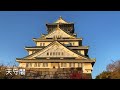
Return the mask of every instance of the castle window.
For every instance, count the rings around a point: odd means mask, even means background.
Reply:
[[[49,55],[48,51],[47,54],[48,55]]]
[[[69,67],[75,67],[75,64],[73,63],[68,64],[71,66]]]
[[[61,63],[61,67],[66,67],[66,63]]]
[[[28,63],[28,67],[32,67],[32,63]]]
[[[28,67],[29,63],[26,63],[26,67]]]
[[[34,67],[37,67],[37,63],[34,63]]]
[[[57,51],[56,54],[57,56]]]
[[[45,46],[45,43],[43,43],[43,46]]]
[[[40,67],[40,63],[38,63],[38,67]]]
[[[45,67],[45,63],[41,63],[43,64],[43,67]]]
[[[26,63],[26,67],[29,67],[29,63]]]
[[[58,52],[58,55],[60,55],[60,52]]]
[[[40,46],[42,46],[42,43],[40,43]]]
[[[81,63],[78,63],[78,67],[81,67]]]
[[[63,52],[60,54],[63,55]]]
[[[53,55],[55,55],[55,52],[53,52]]]
[[[32,63],[30,63],[30,67],[32,67]]]
[[[43,67],[48,67],[48,63],[43,63]]]
[[[52,52],[50,52],[50,55],[52,55]]]

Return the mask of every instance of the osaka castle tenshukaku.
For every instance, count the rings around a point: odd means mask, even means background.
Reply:
[[[79,68],[81,68],[83,74],[91,74],[93,69],[93,66],[96,60],[95,59],[91,59],[87,53],[88,53],[89,46],[82,46],[82,38],[77,38],[77,36],[74,32],[74,23],[66,22],[62,17],[58,17],[60,18],[53,23],[47,23],[46,25],[48,33],[49,34],[42,34],[40,38],[33,38],[33,40],[36,44],[36,46],[29,47],[25,47],[25,48],[28,52],[29,55],[26,56],[22,58],[18,58],[15,60],[19,63],[19,67],[26,68],[37,69],[42,70],[42,69],[46,70],[59,69],[57,68],[62,69]]]

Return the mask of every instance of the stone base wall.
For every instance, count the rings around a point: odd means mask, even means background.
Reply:
[[[72,68],[70,69],[32,69],[26,70],[26,77],[29,79],[92,79],[92,78],[91,74],[88,74],[82,73],[82,69],[80,68],[76,69]]]

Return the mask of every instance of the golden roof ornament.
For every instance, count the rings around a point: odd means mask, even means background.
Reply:
[[[68,23],[64,20],[63,20],[61,16],[60,16],[57,21],[53,22],[56,23]]]
[[[60,16],[59,19],[62,19],[62,16]]]

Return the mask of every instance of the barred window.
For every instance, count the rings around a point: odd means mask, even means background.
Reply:
[[[61,67],[66,67],[66,63],[61,63]]]
[[[56,56],[60,55],[64,55],[64,53],[62,52],[48,52],[46,53],[47,57],[48,55],[52,56],[50,55],[56,55]]]
[[[48,55],[49,55],[48,51],[47,54]]]
[[[28,65],[30,64],[28,63],[26,63],[26,67],[29,67]]]
[[[61,54],[63,55],[63,51]]]
[[[43,46],[45,46],[45,43],[43,43]]]
[[[38,67],[40,67],[40,63],[38,63]]]
[[[42,43],[40,43],[40,46],[42,46]]]
[[[58,55],[60,55],[60,52],[58,52]]]
[[[34,63],[34,67],[37,67],[37,63]]]
[[[75,67],[75,63],[70,63],[70,65],[69,63],[70,67]]]
[[[43,63],[43,67],[48,67],[48,63]]]
[[[81,67],[81,63],[78,63],[78,67]]]
[[[28,63],[28,67],[32,67],[32,63]]]
[[[55,55],[55,52],[53,52],[53,55]]]

